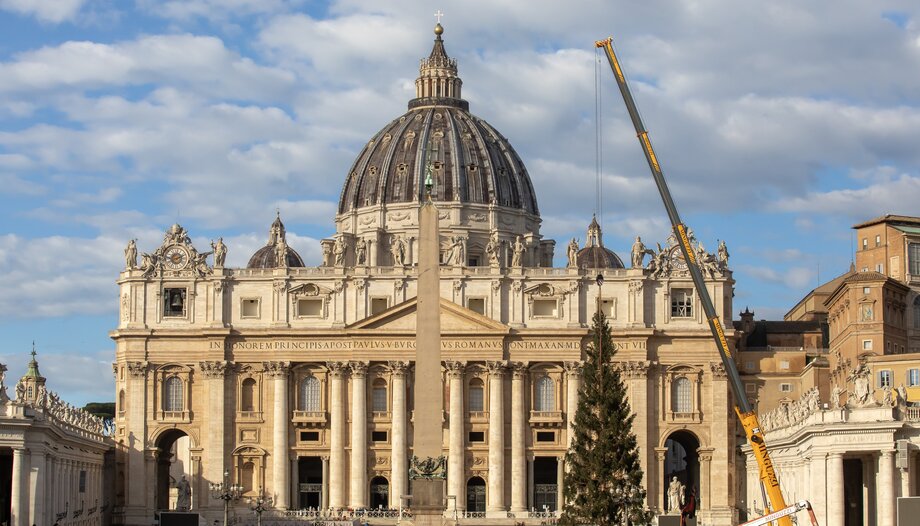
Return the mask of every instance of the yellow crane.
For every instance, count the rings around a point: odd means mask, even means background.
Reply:
[[[768,515],[770,521],[775,520],[779,526],[793,526],[790,516],[798,510],[798,503],[787,507],[764,438],[757,416],[745,394],[742,382],[727,342],[720,319],[716,312],[706,287],[687,233],[687,228],[681,220],[649,138],[648,132],[644,127],[624,74],[613,48],[612,37],[595,43],[596,47],[603,48],[612,70],[668,215],[709,325],[736,401],[735,410],[758,462],[761,482],[774,513]],[[812,509],[804,500],[801,509]]]

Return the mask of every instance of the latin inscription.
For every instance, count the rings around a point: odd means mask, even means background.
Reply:
[[[549,350],[568,350],[579,351],[581,347],[580,341],[576,340],[566,341],[538,340],[524,340],[522,341],[513,341],[509,343],[509,349],[513,351],[518,350],[518,351]]]
[[[378,351],[414,351],[417,343],[413,340],[286,340],[284,341],[244,341],[230,342],[214,341],[210,342],[210,349],[225,349],[235,351],[249,350],[258,351]],[[441,339],[441,351],[470,350],[501,350],[503,346],[502,340]]]
[[[617,351],[634,350],[645,350],[647,346],[646,341],[642,340],[635,340],[633,341],[614,341],[614,347]]]

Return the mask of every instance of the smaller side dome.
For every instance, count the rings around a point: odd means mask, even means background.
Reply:
[[[267,268],[290,267],[304,267],[305,265],[300,255],[287,244],[285,228],[280,218],[280,211],[270,228],[269,237],[267,244],[255,252],[247,264],[247,268]],[[279,265],[279,258],[282,253],[284,254],[283,263]]]
[[[580,268],[589,268],[593,269],[608,268],[626,268],[619,256],[612,251],[603,246],[601,227],[594,216],[588,228],[585,247],[578,251],[576,256],[577,266]]]

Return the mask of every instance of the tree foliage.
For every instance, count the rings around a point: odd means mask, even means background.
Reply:
[[[574,424],[574,438],[565,459],[567,470],[564,477],[564,490],[565,504],[559,522],[564,526],[583,525],[588,524],[602,526],[627,524],[625,518],[633,525],[648,524],[652,516],[644,507],[645,491],[641,484],[643,474],[640,467],[637,441],[631,427],[634,417],[628,404],[626,389],[619,374],[610,361],[615,352],[609,325],[603,313],[598,312],[593,319],[593,343],[588,346]]]

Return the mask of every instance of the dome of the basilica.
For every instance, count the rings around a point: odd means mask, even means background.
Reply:
[[[256,251],[251,257],[246,268],[273,268],[285,266],[290,267],[305,267],[304,263],[300,255],[287,244],[285,228],[281,220],[279,215],[272,224],[270,228],[268,243]],[[284,252],[284,264],[279,266],[279,255]]]
[[[492,205],[520,210],[533,215],[539,215],[535,193],[525,166],[506,138],[485,121],[469,113],[467,101],[461,98],[462,81],[457,74],[457,62],[446,55],[441,37],[442,29],[437,31],[433,49],[429,57],[421,61],[420,74],[416,82],[416,98],[409,102],[409,111],[388,124],[370,140],[354,161],[341,194],[338,213],[346,213],[363,207],[385,204],[418,202],[423,196],[426,173],[429,169],[433,184],[432,201],[451,202]]]
[[[576,256],[576,260],[578,268],[598,269],[609,268],[625,268],[625,266],[620,258],[617,254],[603,246],[602,233],[600,226],[595,217],[592,221],[588,228],[586,243],[585,247],[578,251]]]

